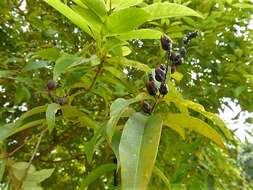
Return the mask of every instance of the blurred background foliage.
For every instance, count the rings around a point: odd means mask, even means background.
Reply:
[[[154,28],[170,36],[175,48],[181,47],[183,37],[186,33],[197,29],[200,33],[199,37],[193,40],[188,50],[185,62],[177,71],[184,75],[181,81],[172,80],[177,88],[185,98],[203,105],[207,111],[217,113],[223,103],[223,98],[227,97],[237,100],[243,109],[252,112],[253,108],[252,90],[253,86],[252,46],[252,20],[253,4],[249,1],[240,2],[235,0],[176,0],[167,1],[185,5],[202,14],[204,19],[189,17],[162,19],[147,23],[145,27]],[[4,125],[18,119],[22,113],[35,107],[47,104],[51,101],[46,88],[47,81],[53,79],[53,66],[59,54],[88,57],[96,54],[96,45],[93,39],[44,2],[40,0],[0,0],[0,8],[0,116],[0,124]],[[39,152],[32,161],[36,169],[55,168],[52,176],[42,183],[43,189],[63,189],[70,190],[79,188],[86,175],[96,168],[104,164],[113,162],[114,158],[110,145],[94,129],[83,127],[87,125],[87,117],[103,125],[108,120],[108,110],[112,101],[119,97],[131,97],[136,95],[139,91],[144,89],[146,76],[143,72],[130,68],[126,74],[120,72],[118,78],[114,77],[99,76],[93,90],[86,93],[79,90],[90,85],[96,72],[96,58],[88,67],[84,66],[65,73],[58,82],[55,97],[60,98],[67,96],[69,103],[77,108],[69,111],[66,107],[66,112],[63,116],[59,113],[55,128],[50,135],[43,137]],[[248,143],[244,145],[237,141],[230,145],[227,153],[221,150],[203,137],[189,132],[185,141],[179,135],[169,128],[164,128],[162,135],[156,165],[169,178],[173,190],[182,189],[194,190],[199,189],[211,190],[216,189],[243,190],[252,188],[253,155],[252,144]],[[22,145],[20,149],[12,155],[11,161],[28,161],[32,154],[40,128],[31,128],[9,137],[1,149],[2,154],[11,153]],[[155,67],[163,62],[163,56],[159,48],[160,40],[129,40],[129,45],[131,52],[127,57],[146,64],[151,68]],[[115,178],[112,172],[108,172],[89,185],[88,189],[117,189],[112,185]],[[149,189],[166,189],[165,184],[154,174],[149,185]],[[1,184],[0,188],[4,189],[11,179],[10,174],[5,170],[1,170]],[[75,122],[75,114],[85,113],[81,122]],[[86,157],[92,157],[90,147],[94,147],[95,153],[92,159]],[[146,3],[151,4],[153,0],[147,0],[137,6],[142,6]],[[116,72],[112,67],[104,72],[110,73]],[[70,5],[74,3],[66,0],[64,2]],[[4,165],[5,159],[0,162]]]

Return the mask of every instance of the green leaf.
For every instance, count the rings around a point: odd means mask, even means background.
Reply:
[[[189,108],[200,113],[201,114],[215,123],[223,133],[225,136],[227,138],[231,140],[233,139],[233,135],[232,134],[226,126],[223,120],[217,115],[213,113],[205,111],[204,107],[201,105],[191,101],[187,100],[180,100],[180,104],[181,104],[188,107]]]
[[[167,187],[169,189],[167,190],[171,190],[171,186],[170,181],[165,175],[158,167],[154,166],[153,171],[153,173],[160,177],[161,179]]]
[[[62,107],[58,104],[54,103],[50,104],[49,104],[46,111],[46,118],[48,126],[49,131],[52,132],[53,129],[55,124],[55,116],[56,112]]]
[[[43,189],[39,186],[39,182],[40,183],[51,176],[54,170],[55,169],[44,169],[37,171],[33,165],[32,164],[27,172],[27,175],[24,181],[23,180],[22,189],[25,190],[32,190]],[[29,163],[27,162],[17,162],[13,164],[12,165],[12,171],[17,180],[20,181],[23,177],[29,165]]]
[[[24,71],[29,71],[38,69],[42,68],[46,68],[49,64],[49,62],[45,61],[34,61],[29,63],[24,67]]]
[[[128,59],[124,57],[113,57],[115,58],[111,58],[110,61],[111,62],[115,64],[120,64],[125,67],[127,67],[134,68],[134,69],[148,73],[151,72],[152,69],[149,66],[137,61]]]
[[[72,9],[84,18],[93,31],[100,32],[102,25],[102,23],[99,17],[90,10],[89,9],[78,6],[72,6]]]
[[[236,3],[231,6],[233,6],[238,8],[249,9],[253,9],[253,4],[245,3]]]
[[[56,60],[56,61],[53,72],[54,77],[54,80],[58,80],[57,79],[61,74],[65,72],[69,69],[73,67],[81,64],[90,62],[96,60],[97,58],[96,56],[92,56],[89,58],[78,57],[69,55],[65,55]]]
[[[182,80],[183,76],[184,75],[178,72],[174,72],[171,76],[173,78],[178,82],[180,82]]]
[[[157,153],[159,144],[162,126],[162,121],[159,116],[155,115],[148,117],[143,115],[139,113],[135,113],[130,118],[125,125],[122,135],[119,147],[120,160],[121,164],[122,190],[132,189],[133,190],[146,189],[147,186],[152,173]]]
[[[119,34],[117,37],[118,38],[122,40],[126,40],[139,39],[160,39],[160,38],[163,33],[157,30],[149,29],[137,29],[139,30],[135,30],[128,32]]]
[[[203,121],[197,118],[183,114],[173,113],[168,113],[166,114],[161,114],[164,121],[164,123],[168,124],[177,125],[185,128],[190,129],[208,138],[224,149],[226,149],[222,139],[220,135],[212,128],[206,123]]]
[[[140,94],[134,98],[128,100],[121,98],[116,99],[112,104],[110,108],[110,118],[107,124],[106,131],[109,142],[111,142],[112,137],[114,133],[115,128],[119,120],[123,113],[127,110],[129,105],[136,102],[146,99],[148,99],[151,97],[146,94],[142,93]]]
[[[59,49],[55,48],[49,48],[47,49],[43,49],[38,51],[34,53],[33,54],[33,58],[40,58],[52,61],[56,61],[60,55],[60,53]],[[34,64],[31,66],[29,67],[32,67],[32,70],[34,66],[35,68],[35,63],[33,62]],[[46,63],[40,62],[38,63],[43,64],[44,64]],[[31,70],[30,68],[29,70]]]
[[[121,10],[119,9],[124,9],[129,7],[137,5],[143,2],[143,0],[111,0],[112,8],[113,9],[115,10],[113,11]]]
[[[63,3],[59,0],[43,0],[58,11],[65,16],[72,22],[75,24],[92,37],[94,37],[93,36],[88,26],[88,24],[86,20],[80,15],[74,11],[69,7]]]
[[[8,70],[0,70],[0,78],[7,78],[13,75],[14,75],[14,71]]]
[[[103,164],[105,165],[101,165],[95,169],[90,172],[84,179],[81,183],[81,186],[79,190],[85,190],[88,186],[94,182],[100,177],[106,173],[114,171],[116,168],[116,164]]]
[[[124,33],[132,30],[137,28],[139,26],[145,22],[146,22],[149,17],[149,13],[139,8],[128,8],[113,13],[108,17],[105,24],[106,24],[105,28],[107,32],[107,34],[111,35],[113,34]]]
[[[163,120],[163,124],[168,127],[169,127],[173,130],[177,132],[184,140],[185,138],[185,132],[184,128],[183,128],[179,125],[171,122],[168,120]]]
[[[155,3],[147,6],[142,9],[151,14],[149,20],[154,20],[164,18],[176,17],[193,16],[203,18],[200,14],[189,8],[185,6],[179,4],[165,2],[161,3]]]
[[[45,119],[41,119],[37,120],[23,124],[24,125],[13,123],[15,124],[7,124],[0,127],[0,141],[2,141],[11,136],[12,135],[13,135],[23,130],[40,125],[42,125],[44,123]]]
[[[107,13],[106,6],[104,0],[82,0],[83,3],[98,16],[103,20],[103,19],[106,15]]]
[[[19,85],[16,87],[15,98],[15,103],[16,105],[19,104],[24,100],[29,100],[31,98],[31,94],[29,90],[24,86]]]

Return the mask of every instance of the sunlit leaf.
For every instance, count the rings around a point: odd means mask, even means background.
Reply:
[[[162,120],[157,116],[152,116],[148,117],[143,115],[139,113],[135,113],[127,122],[124,127],[119,147],[120,160],[121,166],[122,188],[124,190],[130,189],[135,190],[142,189],[146,189],[153,170],[161,134],[162,124]]]

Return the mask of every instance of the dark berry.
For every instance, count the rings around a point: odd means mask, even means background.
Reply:
[[[186,48],[185,47],[181,47],[179,50],[179,55],[180,53],[181,57],[184,57],[186,53]]]
[[[158,90],[156,86],[155,82],[152,76],[150,76],[149,80],[146,84],[146,87],[148,92],[151,96],[155,96]]]
[[[172,64],[174,65],[171,65],[171,74],[173,74],[176,70],[176,65]]]
[[[144,101],[142,107],[142,108],[144,112],[144,113],[151,114],[152,111],[152,107],[151,106],[148,102]]]
[[[56,98],[56,103],[60,104],[58,105],[63,105],[67,102],[67,98],[66,97],[62,97],[57,99]]]
[[[163,49],[163,50],[170,51],[172,47],[171,41],[167,36],[163,35],[162,37],[161,35],[160,42],[161,40],[161,45]]]
[[[188,38],[191,39],[197,37],[198,33],[199,32],[195,31],[193,32],[189,32],[187,35]]]
[[[165,71],[164,71],[160,68],[156,68],[155,71],[155,79],[160,82],[164,81],[165,79]]]
[[[179,54],[172,53],[170,57],[171,62],[176,65],[181,65],[184,61],[183,57]]]
[[[47,87],[48,91],[51,91],[55,89],[56,85],[54,81],[53,80],[49,80],[47,83]]]
[[[161,64],[160,66],[160,70],[161,69],[164,71],[166,71],[166,65],[165,64]]]
[[[168,88],[167,84],[163,83],[162,83],[159,89],[160,95],[161,93],[164,97],[168,92]]]

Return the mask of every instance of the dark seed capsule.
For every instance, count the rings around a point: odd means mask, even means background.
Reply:
[[[199,32],[195,31],[193,32],[189,32],[187,35],[188,38],[191,39],[197,37],[198,33]]]
[[[160,66],[160,70],[161,69],[164,71],[166,71],[166,65],[165,64],[161,64]]]
[[[155,79],[160,82],[164,81],[165,79],[165,71],[164,71],[160,68],[156,68],[155,71]]]
[[[156,86],[155,82],[152,76],[150,76],[149,80],[146,84],[146,87],[148,92],[151,96],[155,96],[158,90]]]
[[[148,102],[144,101],[142,107],[142,108],[144,112],[144,113],[151,114],[152,111],[152,107],[151,106]]]
[[[53,80],[49,80],[47,83],[47,87],[48,91],[51,91],[55,89],[56,85],[54,81]]]
[[[183,43],[186,47],[189,43],[189,41],[188,37],[184,37],[183,39]]]
[[[173,53],[172,55],[171,53],[170,59],[173,64],[177,65],[181,65],[184,61],[183,57],[179,54],[177,54]]]
[[[186,53],[186,48],[185,47],[181,47],[179,50],[179,55],[180,53],[181,57],[184,57]]]
[[[174,65],[171,65],[171,74],[173,74],[176,70],[176,65],[172,64]]]
[[[170,51],[172,47],[171,40],[167,37],[164,35],[162,37],[161,35],[160,42],[161,40],[161,45],[163,49],[163,50]]]
[[[58,105],[63,105],[67,102],[67,98],[66,97],[62,97],[57,99],[56,98],[56,103],[60,104]]]
[[[164,95],[163,96],[167,94],[168,92],[168,88],[167,84],[163,83],[162,83],[159,89],[160,94]]]

